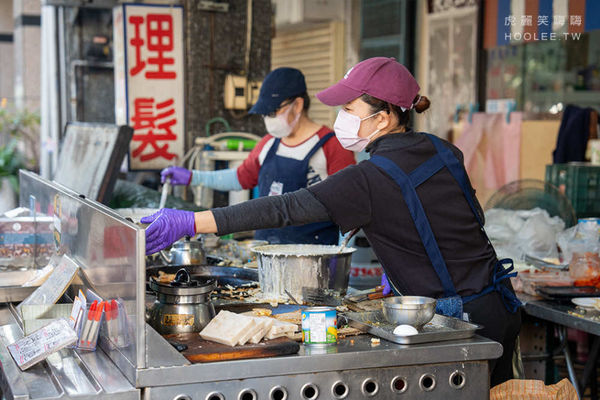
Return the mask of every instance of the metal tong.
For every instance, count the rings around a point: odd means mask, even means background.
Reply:
[[[526,254],[524,257],[524,261],[528,263],[539,269],[543,270],[550,269],[567,270],[569,266],[568,264],[557,264],[546,261],[537,257],[532,256]]]
[[[379,299],[390,296],[392,295],[390,294],[384,297],[383,292],[384,286],[378,286],[374,288],[362,291],[350,296],[346,296],[343,301],[347,301],[356,303],[368,300],[372,300]]]

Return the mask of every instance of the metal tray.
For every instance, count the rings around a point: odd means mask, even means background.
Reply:
[[[20,302],[27,298],[37,287],[8,286],[0,286],[0,303],[11,302]],[[2,279],[1,274],[0,275],[0,279]]]
[[[393,334],[393,330],[397,325],[388,323],[383,315],[382,311],[373,311],[369,312],[355,312],[343,313],[349,321],[350,326],[392,342],[400,344],[416,344],[449,340],[465,339],[473,336],[476,330],[482,328],[478,325],[458,319],[436,314],[433,319],[420,330],[418,334],[410,336],[398,336]]]

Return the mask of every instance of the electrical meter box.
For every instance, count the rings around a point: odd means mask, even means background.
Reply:
[[[262,82],[258,81],[248,81],[247,76],[228,74],[225,79],[224,92],[224,106],[226,109],[237,110],[246,110],[251,106],[256,103]]]

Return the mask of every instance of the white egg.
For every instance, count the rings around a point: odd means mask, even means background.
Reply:
[[[410,325],[404,324],[403,324],[396,327],[393,332],[394,335],[403,336],[409,336],[418,334],[418,333],[417,329]]]

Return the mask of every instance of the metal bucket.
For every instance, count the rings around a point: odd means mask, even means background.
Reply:
[[[258,275],[262,293],[265,298],[288,300],[285,289],[296,299],[300,301],[307,301],[303,298],[302,287],[325,289],[329,289],[340,295],[344,295],[347,290],[351,264],[351,258],[354,248],[345,248],[342,253],[338,253],[340,246],[301,244],[288,244],[286,245],[272,245],[258,246],[252,249],[257,254],[258,268]]]

